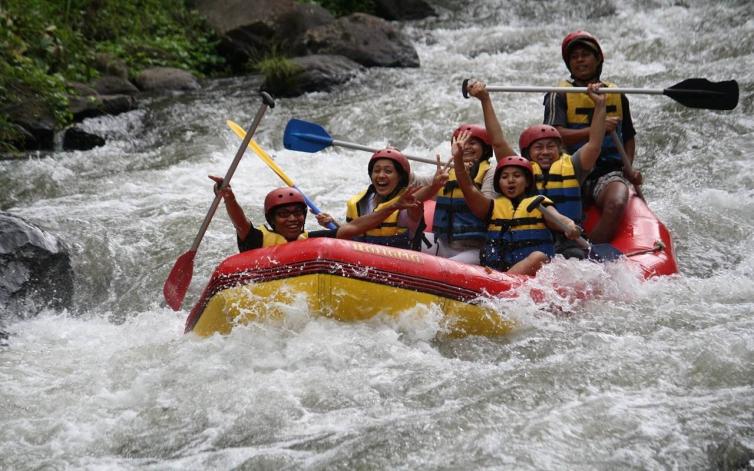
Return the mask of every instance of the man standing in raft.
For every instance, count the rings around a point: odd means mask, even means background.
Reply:
[[[308,232],[304,231],[307,209],[304,197],[296,188],[284,187],[273,190],[266,195],[264,202],[264,210],[265,218],[269,226],[254,227],[236,200],[230,185],[227,185],[222,194],[228,214],[236,229],[239,252],[288,243],[309,238],[328,237],[350,239],[378,226],[395,211],[411,208],[420,208],[420,204],[413,197],[413,191],[408,191],[385,207],[353,222],[344,224],[333,230],[324,230]],[[215,182],[214,192],[218,192],[223,179],[212,175],[208,177]]]
[[[601,219],[588,236],[595,243],[610,243],[620,222],[628,200],[630,183],[639,186],[642,182],[642,176],[637,170],[628,175],[624,170],[620,154],[610,134],[614,130],[622,141],[630,160],[633,161],[635,150],[635,133],[630,113],[628,100],[623,94],[606,94],[606,133],[599,159],[583,185],[584,203],[594,202],[602,211]],[[544,123],[555,127],[561,135],[569,154],[574,154],[589,139],[589,128],[594,111],[594,101],[585,93],[551,93],[545,95],[545,106]],[[562,57],[572,77],[572,81],[561,81],[559,87],[584,87],[591,83],[599,83],[604,87],[616,87],[613,83],[600,80],[604,58],[602,50],[596,38],[586,31],[576,31],[567,35],[562,42]]]

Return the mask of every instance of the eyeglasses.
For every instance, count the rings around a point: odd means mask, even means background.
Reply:
[[[280,209],[276,211],[275,216],[282,219],[287,219],[291,216],[298,218],[305,216],[305,209],[298,207],[300,208],[286,209]]]

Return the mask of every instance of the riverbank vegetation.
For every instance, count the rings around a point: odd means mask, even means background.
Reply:
[[[4,0],[0,5],[0,112],[0,148],[10,149],[14,141],[20,139],[18,128],[8,121],[9,110],[24,105],[29,96],[37,96],[61,127],[71,120],[68,110],[66,81],[88,82],[101,74],[97,67],[98,60],[121,61],[126,64],[129,76],[150,66],[170,66],[188,70],[200,76],[217,73],[223,70],[224,61],[215,51],[218,40],[203,19],[188,9],[184,3],[168,0]]]
[[[144,68],[156,66],[178,67],[200,76],[215,76],[227,73],[227,63],[216,51],[219,40],[204,19],[188,7],[191,2],[171,0],[1,0],[0,5],[0,152],[14,150],[14,144],[23,140],[23,131],[8,118],[13,110],[28,109],[31,99],[54,119],[57,129],[72,121],[68,107],[68,82],[88,82],[100,76],[103,63],[123,63],[130,78]],[[373,8],[372,0],[318,0],[311,3],[318,3],[337,16],[357,11],[370,12]],[[257,68],[263,71],[269,69],[283,75],[290,73],[290,66],[283,58],[275,59],[274,54]]]

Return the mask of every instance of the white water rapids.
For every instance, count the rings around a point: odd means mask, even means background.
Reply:
[[[442,326],[437,311],[420,307],[396,319],[349,325],[308,315],[303,300],[288,307],[291,315],[282,323],[237,327],[231,335],[202,338],[183,334],[184,320],[218,262],[236,251],[233,229],[221,206],[196,255],[193,282],[180,313],[165,307],[160,289],[176,258],[189,248],[213,197],[209,173],[224,175],[240,143],[225,125],[226,118],[248,126],[260,104],[255,77],[210,81],[197,93],[151,99],[129,114],[88,120],[83,125],[107,137],[107,145],[90,151],[31,155],[28,160],[0,162],[0,209],[36,222],[70,244],[75,272],[75,308],[65,312],[47,312],[9,324],[7,345],[0,348],[0,469],[753,469],[754,465],[754,166],[749,150],[754,134],[754,7],[750,2],[656,1],[542,2],[490,0],[471,2],[440,0],[438,17],[399,25],[413,40],[423,66],[417,69],[373,69],[334,91],[278,100],[259,125],[256,140],[322,209],[342,218],[346,199],[367,185],[366,152],[332,148],[310,155],[283,149],[282,134],[286,121],[294,117],[321,123],[335,138],[380,147],[389,143],[418,155],[447,154],[449,133],[461,122],[482,122],[479,102],[460,97],[461,80],[475,76],[495,85],[554,85],[566,75],[559,44],[566,33],[583,27],[600,38],[606,57],[603,77],[626,87],[665,88],[690,77],[739,81],[742,100],[733,112],[689,109],[664,96],[629,96],[637,133],[637,167],[644,172],[647,202],[672,233],[682,275],[642,282],[624,268],[556,261],[545,269],[539,283],[571,277],[602,292],[587,303],[561,306],[570,315],[557,317],[524,297],[498,305],[522,326],[505,338],[435,339]],[[254,221],[260,222],[263,196],[281,182],[259,159],[247,153],[232,182],[238,198]],[[511,142],[528,125],[542,121],[542,95],[513,93],[492,96]],[[417,174],[431,174],[433,167],[415,163]]]

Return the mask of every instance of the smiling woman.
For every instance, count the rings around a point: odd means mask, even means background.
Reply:
[[[352,198],[347,203],[346,221],[350,223],[355,222],[394,204],[402,198],[407,191],[407,187],[411,170],[408,160],[401,152],[393,148],[387,148],[375,152],[370,159],[368,166],[368,172],[371,183],[368,188]],[[375,244],[418,250],[422,235],[423,212],[420,207],[413,207],[394,211],[377,226],[354,239]]]

